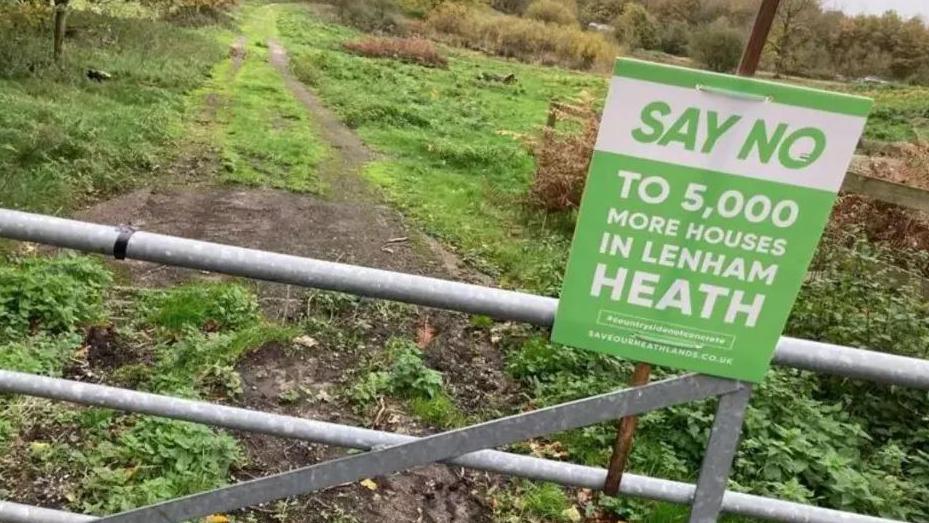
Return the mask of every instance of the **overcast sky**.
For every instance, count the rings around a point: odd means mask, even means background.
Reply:
[[[846,12],[853,14],[863,13],[878,14],[890,9],[895,10],[902,15],[907,16],[921,15],[925,20],[929,20],[929,1],[925,0],[826,0],[822,3],[827,6],[841,9]]]

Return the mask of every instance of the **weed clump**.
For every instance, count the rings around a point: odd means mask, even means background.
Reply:
[[[344,47],[349,51],[366,57],[387,58],[429,67],[447,68],[448,60],[439,52],[431,41],[420,37],[408,37],[404,38],[392,37],[370,37],[359,40],[345,43]]]
[[[554,106],[557,115],[567,115],[581,125],[581,132],[569,133],[560,132],[554,127],[546,127],[540,140],[535,143],[534,150],[537,168],[530,191],[530,197],[533,204],[550,212],[557,212],[579,208],[589,164],[593,151],[599,126],[597,114],[590,106],[578,108],[572,106],[569,113],[563,109],[567,106]]]
[[[63,256],[55,258],[29,258],[10,265],[0,265],[0,341],[17,339],[25,335],[41,333],[57,334],[71,332],[81,324],[95,320],[102,314],[103,291],[111,283],[111,274],[98,262],[88,257]]]
[[[355,385],[350,393],[351,398],[360,404],[376,400],[379,395],[387,393],[406,398],[433,398],[442,393],[443,377],[441,373],[426,366],[421,350],[408,340],[395,338],[389,341],[386,349],[388,364],[385,370],[376,370],[369,373]]]
[[[532,19],[510,16],[471,8],[458,4],[446,3],[433,10],[426,20],[426,27],[441,37],[445,37],[453,43],[486,52],[529,62],[537,62],[550,65],[561,65],[569,68],[606,70],[619,53],[619,48],[602,34],[583,30],[574,25],[564,25]]]
[[[191,284],[172,289],[166,292],[152,292],[144,297],[142,308],[145,322],[172,332],[180,332],[190,328],[214,331],[244,327],[256,323],[259,317],[259,308],[256,297],[242,286],[234,284]]]
[[[382,396],[390,396],[407,401],[411,412],[423,421],[441,427],[451,427],[464,425],[467,421],[466,416],[460,411],[444,388],[444,378],[442,373],[428,367],[425,362],[423,353],[416,344],[409,340],[394,338],[388,341],[383,359],[373,362],[369,369],[347,393],[347,397],[362,411],[367,410],[378,402]]]

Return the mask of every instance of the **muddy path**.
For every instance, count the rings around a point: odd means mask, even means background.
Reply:
[[[205,143],[182,145],[176,160],[159,172],[158,182],[83,210],[76,217],[97,223],[130,224],[142,230],[328,260],[488,284],[488,278],[465,267],[455,255],[405,221],[402,215],[388,206],[360,174],[365,165],[378,157],[369,148],[290,73],[286,52],[277,42],[269,41],[269,62],[282,76],[289,91],[306,108],[320,137],[330,145],[331,153],[320,165],[318,173],[329,189],[324,196],[221,184],[216,180],[222,167],[217,148]],[[355,413],[338,392],[351,385],[360,362],[394,335],[413,337],[425,321],[435,336],[425,353],[431,366],[445,373],[450,393],[466,411],[487,408],[489,394],[515,394],[502,369],[502,358],[487,332],[472,329],[464,315],[412,308],[403,319],[362,335],[364,351],[346,351],[331,347],[324,338],[318,350],[310,355],[274,344],[258,348],[237,366],[245,392],[237,403],[246,407],[316,419],[422,435],[437,430],[414,421],[399,405],[390,405],[383,419],[368,419]],[[307,522],[336,521],[405,521],[450,522],[489,521],[491,512],[485,492],[500,479],[445,466],[437,465],[375,479],[376,489],[357,483],[244,511],[250,520]],[[233,472],[236,481],[265,476],[345,455],[346,449],[238,432],[248,463]],[[129,286],[161,288],[192,280],[223,279],[218,275],[134,261],[113,264]],[[306,290],[278,284],[252,282],[269,317],[285,321],[302,319],[308,310]],[[216,115],[231,102],[219,92],[206,93],[195,124],[207,130],[218,124]],[[246,39],[240,37],[230,48],[231,67],[224,81],[231,84],[247,55]],[[360,324],[377,324],[379,319],[355,312],[343,325],[345,332]],[[298,401],[281,403],[284,391],[304,390]]]
[[[318,173],[329,187],[325,196],[293,193],[289,191],[218,184],[215,176],[221,168],[217,149],[206,144],[183,147],[176,160],[155,176],[159,182],[93,206],[76,214],[79,219],[108,224],[130,224],[141,230],[341,262],[462,280],[487,282],[486,277],[466,267],[453,253],[407,223],[401,214],[389,207],[361,175],[361,169],[376,156],[311,93],[290,74],[285,51],[276,42],[269,42],[271,62],[283,77],[291,93],[308,111],[321,138],[330,145],[331,152],[318,168]],[[157,287],[206,276],[193,271],[130,261],[119,265],[133,285]],[[216,125],[216,115],[228,102],[221,93],[206,93],[197,124],[206,127]],[[226,82],[232,82],[245,56],[245,39],[240,37],[230,49],[232,64]],[[284,286],[272,284],[260,284],[258,293],[280,295]]]

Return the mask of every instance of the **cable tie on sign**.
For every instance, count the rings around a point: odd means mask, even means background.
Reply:
[[[725,89],[707,86],[702,84],[697,84],[695,87],[696,90],[712,94],[716,94],[751,101],[767,103],[773,101],[773,97],[769,95],[758,95]]]
[[[121,224],[116,228],[119,233],[115,241],[113,249],[113,255],[116,260],[124,260],[126,257],[129,240],[136,231],[134,227],[125,224]]]

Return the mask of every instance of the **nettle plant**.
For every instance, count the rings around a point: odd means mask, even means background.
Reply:
[[[443,393],[443,377],[440,372],[430,368],[425,364],[422,351],[411,341],[393,337],[385,346],[384,361],[375,363],[374,368],[384,370],[371,370],[350,390],[349,397],[360,406],[376,401],[381,395],[388,394],[408,399],[434,399]]]
[[[92,258],[67,256],[53,258],[37,257],[23,259],[8,265],[0,264],[0,341],[9,340],[40,333],[59,334],[71,331],[81,324],[99,319],[102,313],[103,290],[111,283],[111,274]]]

